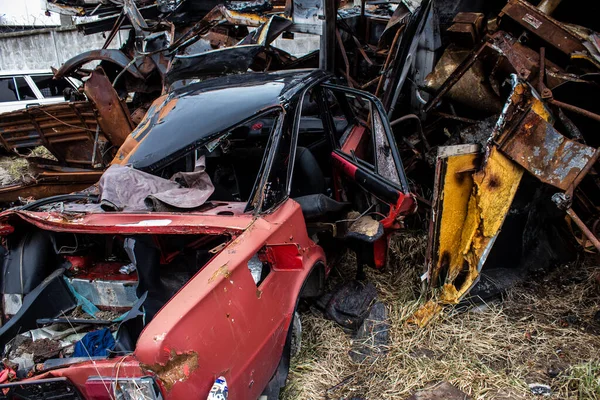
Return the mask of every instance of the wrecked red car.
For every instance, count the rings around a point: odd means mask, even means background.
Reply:
[[[137,128],[129,136],[95,189],[43,199],[0,213],[0,233],[2,237],[2,323],[0,339],[11,381],[0,385],[4,398],[113,399],[206,398],[216,378],[225,377],[231,398],[239,399],[277,396],[287,375],[293,333],[300,320],[293,317],[300,299],[318,296],[329,271],[326,254],[342,244],[357,252],[357,277],[363,276],[362,266],[381,267],[385,262],[388,234],[402,227],[404,216],[415,212],[416,203],[408,185],[389,123],[380,102],[371,94],[333,84],[331,74],[316,70],[233,75],[185,85],[174,84],[170,92],[157,99]]]

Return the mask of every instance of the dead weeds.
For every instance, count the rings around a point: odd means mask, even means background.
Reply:
[[[0,186],[6,186],[22,182],[32,175],[31,174],[28,158],[41,158],[56,161],[56,159],[45,146],[38,146],[30,151],[28,155],[24,157],[15,155],[0,156]]]
[[[390,267],[384,271],[368,271],[368,277],[377,286],[379,298],[389,308],[391,327],[389,352],[371,364],[354,364],[348,354],[353,340],[339,326],[314,313],[307,312],[302,315],[303,332],[302,351],[292,362],[288,383],[282,399],[402,399],[433,382],[448,381],[476,399],[520,399],[539,398],[531,394],[528,384],[541,383],[552,386],[553,398],[568,399],[600,399],[600,341],[598,315],[600,308],[599,282],[594,278],[598,267],[597,258],[558,268],[551,273],[533,277],[524,284],[511,290],[502,302],[496,302],[461,313],[447,310],[424,329],[404,325],[405,320],[419,307],[419,277],[422,272],[426,239],[422,233],[400,233],[392,246]],[[337,265],[332,277],[332,285],[354,273],[352,256],[345,256]]]

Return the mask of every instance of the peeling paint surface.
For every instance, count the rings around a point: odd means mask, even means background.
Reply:
[[[208,283],[211,283],[216,280],[219,276],[223,276],[224,278],[228,278],[231,274],[231,273],[227,267],[227,263],[215,271],[211,277],[209,278]]]
[[[484,168],[473,176],[475,187],[469,200],[468,211],[462,231],[460,249],[463,260],[457,260],[457,263],[450,265],[443,292],[440,298],[443,303],[456,304],[461,298],[476,282],[483,264],[495,237],[499,232],[513,200],[522,177],[523,171],[520,167],[499,152],[496,148],[492,148],[490,155]],[[463,282],[457,287],[454,283],[461,274],[464,278]]]
[[[466,220],[469,200],[471,196],[473,185],[472,171],[475,167],[476,154],[465,154],[452,157],[448,159],[444,181],[441,219],[443,222],[440,226],[438,248],[439,258],[432,272],[432,282],[437,282],[440,270],[448,268],[452,264],[456,264],[462,258],[460,250],[458,245],[461,239],[461,230]]]
[[[170,360],[164,365],[144,366],[144,368],[149,370],[156,374],[169,392],[176,383],[185,381],[198,367],[198,356],[196,352],[191,352],[180,354],[176,354],[172,352]]]
[[[493,146],[485,165],[480,171],[474,172],[476,154],[466,154],[449,157],[446,166],[443,184],[443,196],[436,256],[433,261],[433,271],[430,283],[434,286],[442,286],[439,295],[421,307],[412,317],[412,322],[423,326],[441,309],[442,304],[457,304],[478,280],[480,271],[509,210],[522,177],[523,169],[501,153]]]
[[[501,150],[513,160],[526,169],[541,181],[554,186],[565,191],[571,185],[579,173],[592,158],[595,152],[594,148],[567,138],[560,133],[541,116],[532,109],[518,126],[501,145]]]

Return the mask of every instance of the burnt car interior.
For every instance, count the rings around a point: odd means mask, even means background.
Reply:
[[[193,172],[197,158],[206,156],[206,170],[215,188],[208,201],[248,202],[265,157],[265,150],[268,146],[280,115],[280,110],[271,110],[238,125],[218,135],[212,140],[198,148],[193,149],[180,159],[153,173],[167,179],[178,172]]]
[[[227,235],[143,235],[121,236],[62,233],[28,229],[25,224],[15,227],[16,234],[8,240],[6,253],[10,254],[2,265],[3,283],[2,289],[3,309],[0,343],[10,349],[7,353],[11,359],[21,360],[19,372],[26,374],[32,367],[21,354],[28,349],[28,343],[41,337],[48,342],[55,339],[65,342],[72,332],[87,332],[100,326],[109,328],[115,337],[115,353],[134,351],[137,338],[143,327],[165,303],[232,239]],[[46,354],[36,354],[35,362],[46,362],[61,353],[64,358],[74,353],[72,348],[59,346]]]

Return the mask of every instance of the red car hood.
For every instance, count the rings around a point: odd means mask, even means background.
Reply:
[[[239,232],[245,230],[254,220],[254,215],[241,213],[238,203],[229,203],[204,213],[174,213],[164,212],[130,213],[125,212],[83,213],[39,212],[16,210],[10,210],[0,213],[0,234],[10,233],[12,224],[25,221],[45,230],[61,232],[131,234],[215,234]]]

